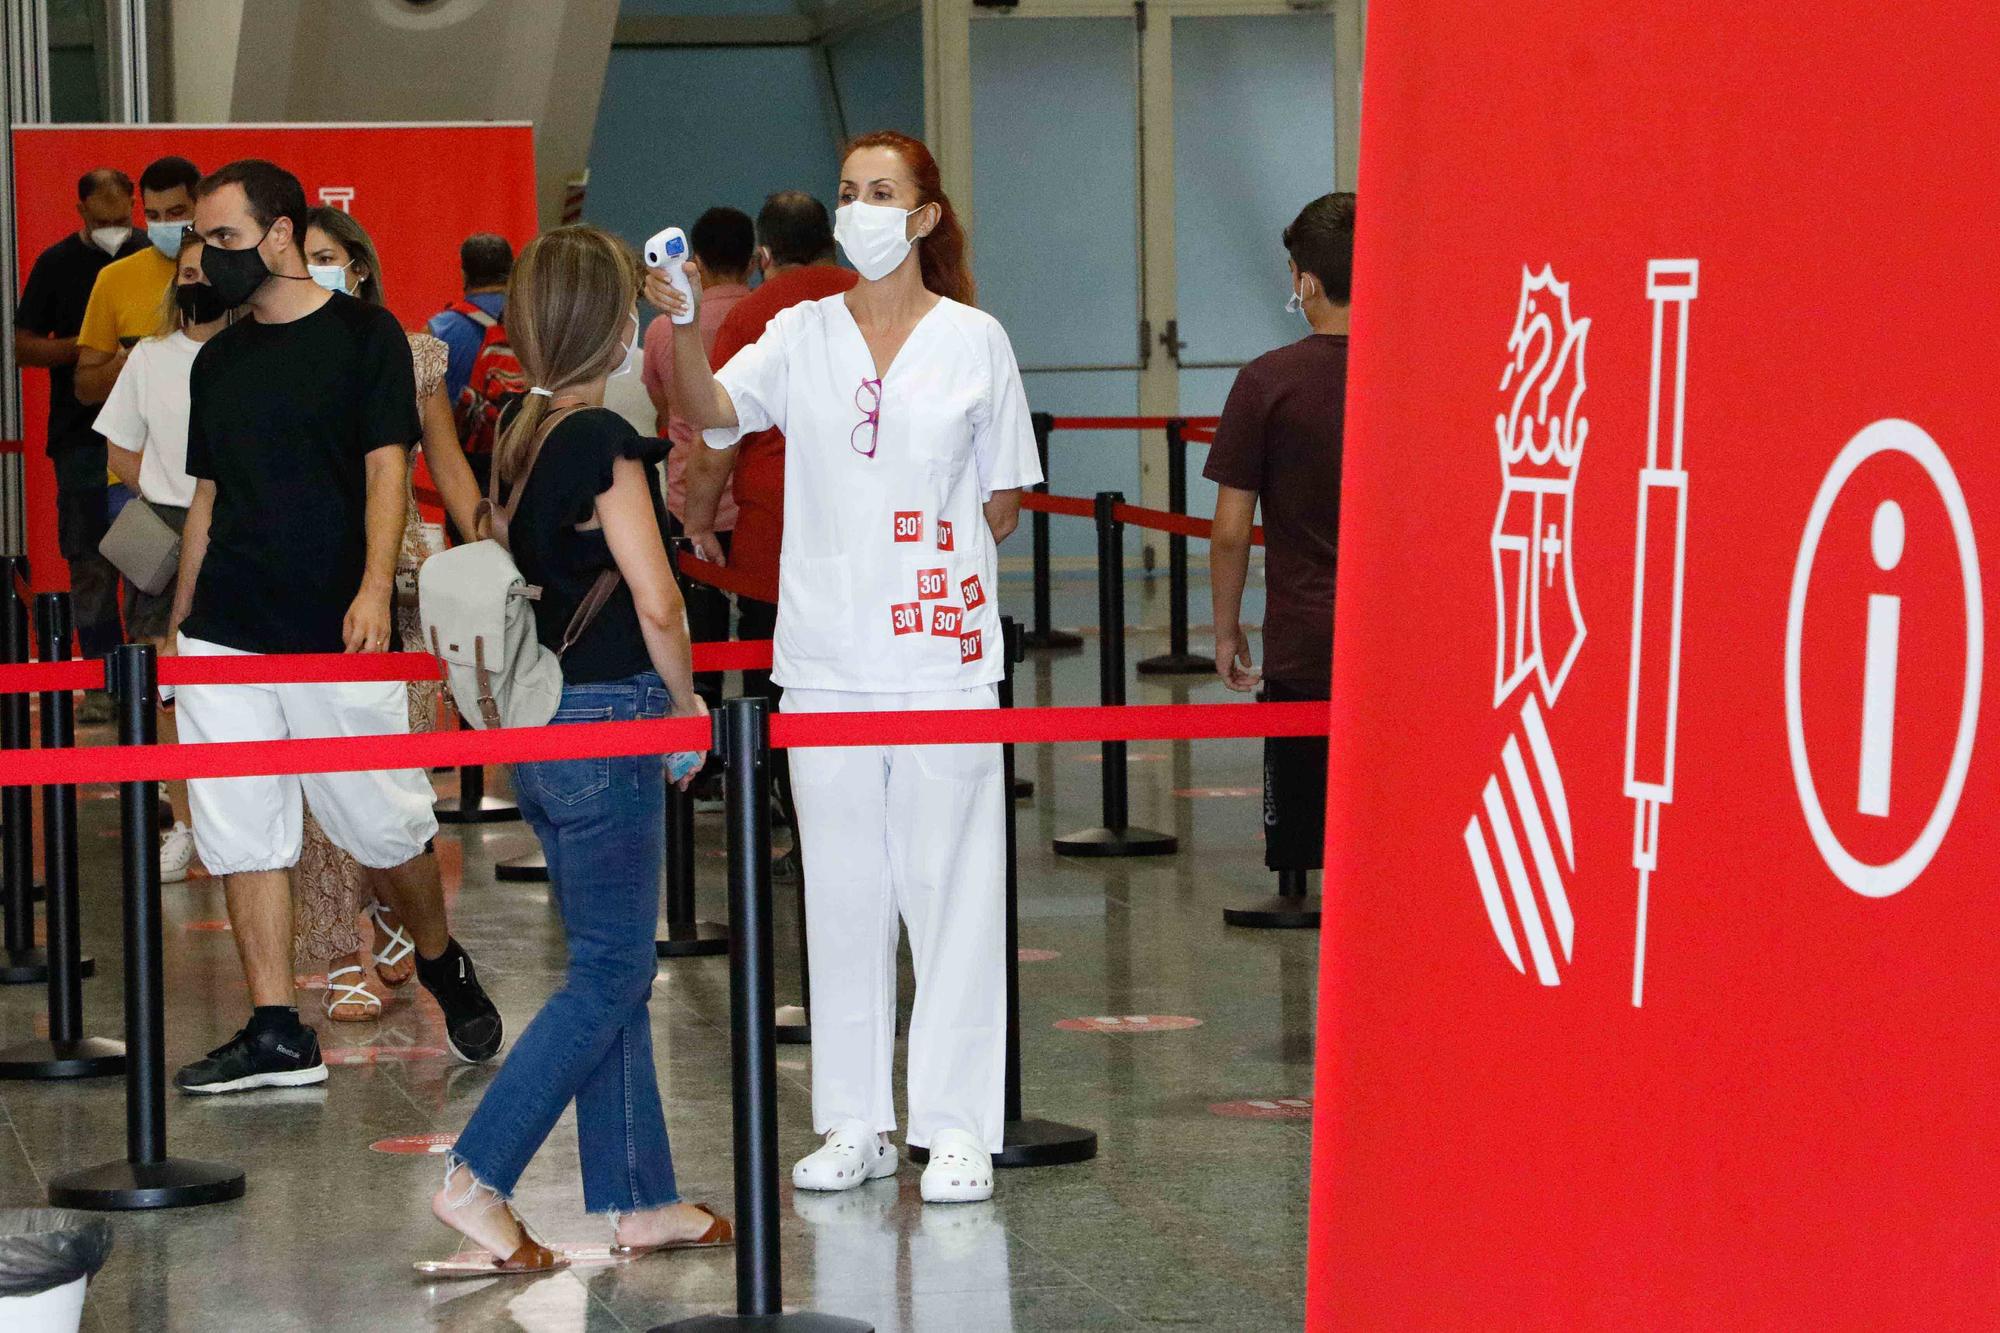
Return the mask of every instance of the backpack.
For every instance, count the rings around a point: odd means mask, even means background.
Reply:
[[[507,547],[507,528],[548,435],[568,411],[553,413],[537,432],[525,466],[505,505],[500,504],[498,469],[494,471],[481,512],[491,517],[491,537],[456,546],[428,558],[419,569],[419,612],[424,636],[438,660],[459,714],[476,729],[546,725],[556,713],[563,687],[560,659],[587,630],[621,581],[616,568],[601,572],[576,609],[557,649],[551,650],[539,642],[532,603],[539,600],[542,589],[526,582]]]
[[[504,410],[524,394],[528,386],[524,370],[509,343],[504,325],[474,306],[459,312],[481,324],[485,331],[466,385],[455,407],[456,424],[463,449],[469,455],[490,455],[497,442],[499,418]]]

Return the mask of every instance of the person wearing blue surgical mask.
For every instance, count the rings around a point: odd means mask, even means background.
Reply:
[[[295,927],[300,963],[328,971],[327,1014],[335,1022],[376,1020],[394,988],[407,981],[415,965],[374,872],[366,871],[330,842],[322,828],[308,817],[295,882]],[[419,446],[453,522],[463,531],[475,531],[480,489],[461,447],[443,387],[448,349],[428,332],[408,334],[424,435]],[[309,276],[323,288],[373,305],[385,305],[382,266],[375,244],[362,224],[342,210],[323,206],[308,211],[304,247]],[[406,501],[404,533],[397,575],[399,589],[415,587],[416,570],[431,550],[413,496]],[[409,714],[413,732],[435,728],[439,689],[429,682],[409,685]],[[400,646],[414,651],[422,644],[415,603],[398,591],[396,617]],[[365,907],[372,917],[373,949],[357,924]]]

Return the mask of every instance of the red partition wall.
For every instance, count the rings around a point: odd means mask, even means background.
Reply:
[[[1338,598],[1328,879],[1310,1262],[1315,1327],[2000,1327],[2000,882],[1992,830],[2000,819],[2000,699],[1983,696],[1987,607],[2000,572],[2000,104],[1992,81],[2000,8],[1970,6],[1374,2],[1369,17],[1353,361]]]
[[[76,227],[75,180],[91,168],[113,165],[136,180],[147,163],[169,153],[187,157],[205,171],[246,156],[272,159],[300,176],[309,202],[344,207],[366,226],[381,252],[390,304],[403,324],[413,330],[460,293],[457,246],[468,233],[492,230],[521,246],[537,231],[532,128],[526,124],[153,126],[28,126],[14,130],[15,205],[20,273],[8,276],[18,290],[36,256]],[[45,455],[48,377],[30,368],[22,373],[29,552],[35,585],[42,590],[67,588],[67,572],[56,548],[53,474]]]

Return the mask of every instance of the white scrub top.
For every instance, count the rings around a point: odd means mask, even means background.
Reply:
[[[998,682],[1003,674],[995,546],[982,509],[993,492],[1030,486],[1042,480],[1026,397],[1008,337],[991,315],[943,298],[914,328],[879,385],[879,426],[871,459],[868,412],[876,403],[874,359],[841,294],[789,308],[775,316],[758,342],[743,349],[716,375],[734,403],[739,427],[705,432],[708,446],[727,449],[745,434],[775,427],[786,436],[784,517],[773,679],[785,687],[870,693],[908,693],[964,689]]]

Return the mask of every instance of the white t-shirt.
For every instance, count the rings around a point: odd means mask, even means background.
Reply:
[[[186,466],[190,402],[189,385],[191,366],[202,345],[179,330],[163,338],[147,338],[134,345],[93,427],[110,442],[141,455],[140,492],[151,503],[185,508],[191,504],[196,485]]]
[[[735,405],[739,428],[706,432],[708,446],[727,449],[745,434],[775,427],[786,437],[785,499],[773,679],[787,687],[875,693],[912,693],[961,689],[998,682],[1003,674],[997,590],[997,552],[982,509],[993,492],[1030,486],[1042,480],[1025,393],[1008,337],[991,315],[942,299],[914,329],[877,387],[873,358],[841,295],[785,309],[717,375]],[[879,400],[879,425],[868,422]]]

